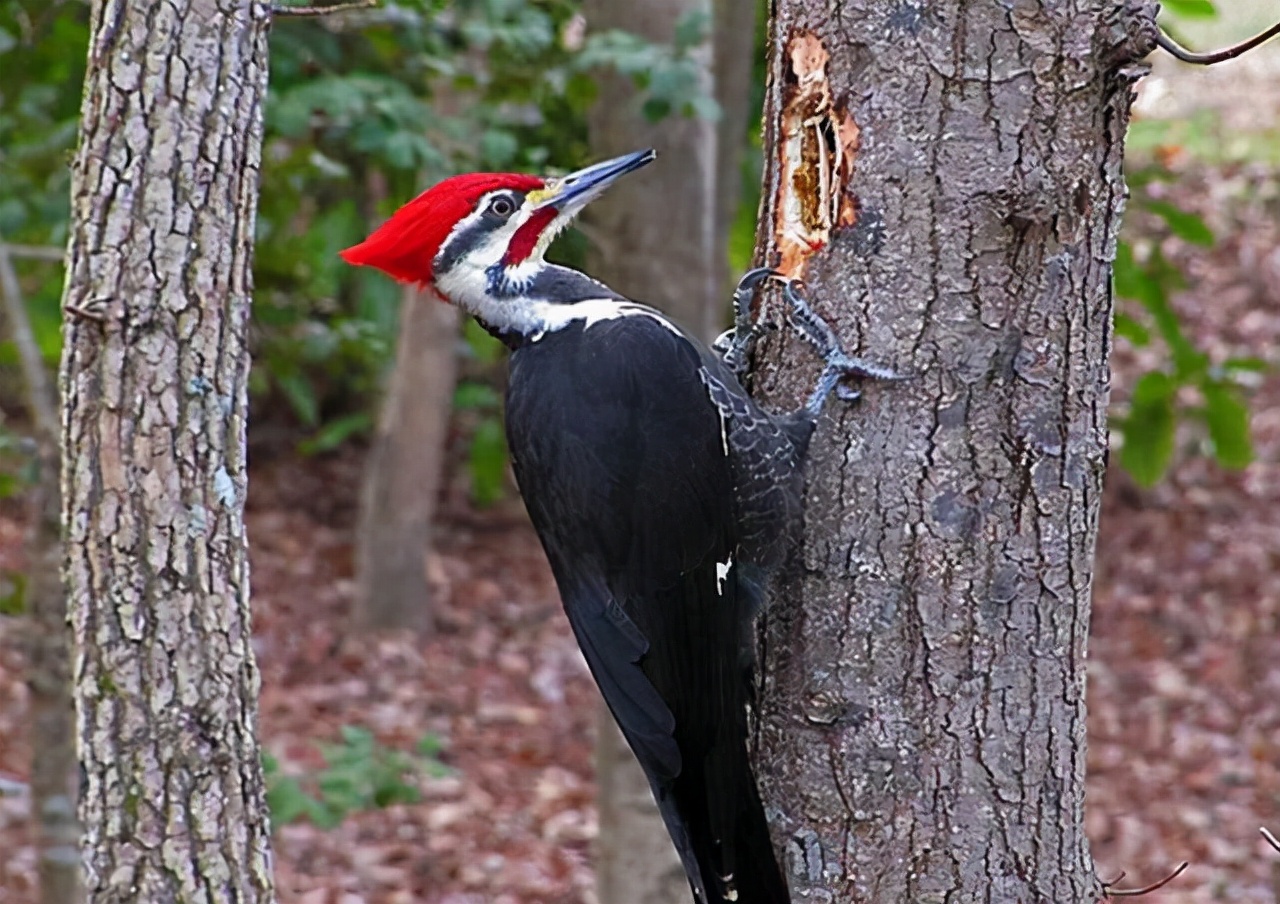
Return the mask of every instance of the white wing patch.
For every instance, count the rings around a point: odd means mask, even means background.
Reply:
[[[606,298],[600,298],[565,304],[543,301],[534,302],[531,306],[542,326],[541,334],[555,332],[579,321],[583,321],[584,330],[598,323],[623,317],[634,316],[648,317],[677,335],[682,335],[680,329],[655,310],[639,304]]]
[[[717,594],[723,596],[724,592],[724,583],[730,574],[734,564],[731,554],[723,563],[716,563]]]

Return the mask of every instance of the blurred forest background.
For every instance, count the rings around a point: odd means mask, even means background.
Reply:
[[[553,585],[508,474],[500,421],[503,353],[480,329],[445,319],[440,449],[410,449],[441,473],[430,552],[415,563],[431,601],[408,630],[352,630],[387,621],[357,612],[361,493],[398,339],[410,341],[402,290],[377,274],[343,265],[336,251],[358,241],[398,205],[446,174],[470,170],[564,171],[606,155],[597,105],[620,82],[636,117],[658,131],[719,122],[720,144],[730,141],[727,214],[716,219],[724,316],[733,275],[751,264],[758,185],[762,55],[730,107],[706,93],[707,45],[725,26],[706,4],[651,1],[675,23],[659,37],[616,28],[575,0],[404,0],[346,16],[275,23],[255,273],[249,520],[257,648],[280,899],[286,902],[571,902],[592,900],[595,692],[560,613]],[[1089,831],[1104,879],[1125,870],[1138,885],[1189,859],[1193,867],[1160,900],[1280,902],[1280,856],[1260,842],[1258,826],[1280,827],[1280,359],[1280,45],[1202,71],[1158,55],[1141,91],[1126,161],[1133,196],[1116,267],[1117,315],[1112,454],[1099,548],[1090,670]],[[42,357],[56,367],[71,155],[84,73],[88,6],[79,0],[0,0],[0,237]],[[0,904],[35,902],[36,854],[31,829],[29,701],[23,640],[28,565],[22,540],[32,517],[23,497],[35,476],[13,325],[0,341]],[[1277,4],[1239,0],[1216,11],[1207,0],[1168,2],[1165,23],[1185,44],[1207,49],[1269,26]],[[602,252],[605,228],[589,221],[559,242],[559,259],[579,264]],[[763,22],[727,21],[762,43]],[[697,168],[669,155],[658,166]],[[618,286],[643,299],[644,285]]]

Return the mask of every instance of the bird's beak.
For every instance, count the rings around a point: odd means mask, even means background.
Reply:
[[[597,163],[558,179],[548,180],[544,188],[530,193],[526,202],[531,202],[534,210],[552,207],[563,213],[575,212],[600,195],[620,177],[645,166],[656,158],[656,153],[652,148]]]

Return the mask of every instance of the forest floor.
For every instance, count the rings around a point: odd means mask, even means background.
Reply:
[[[352,450],[326,458],[256,455],[249,499],[256,647],[263,678],[261,726],[265,746],[288,775],[321,769],[321,744],[337,740],[341,726],[365,726],[387,747],[409,751],[425,736],[438,737],[447,774],[416,775],[421,801],[356,813],[329,831],[301,821],[279,826],[276,836],[276,876],[283,904],[567,904],[592,901],[594,690],[564,621],[540,550],[516,500],[481,513],[469,510],[452,487],[429,564],[440,629],[426,643],[409,636],[363,637],[347,630],[352,593],[352,534],[361,455]],[[1274,368],[1249,391],[1257,461],[1242,472],[1226,472],[1196,452],[1203,438],[1192,427],[1181,432],[1175,466],[1158,487],[1142,491],[1115,467],[1109,472],[1102,518],[1089,664],[1088,834],[1103,878],[1127,872],[1122,888],[1159,880],[1183,859],[1192,867],[1150,902],[1280,902],[1280,854],[1264,846],[1258,828],[1280,829],[1280,381]],[[1280,364],[1280,244],[1274,176],[1227,166],[1207,184],[1193,175],[1179,183],[1180,203],[1199,210],[1224,238],[1209,252],[1166,242],[1166,252],[1189,271],[1190,288],[1175,300],[1189,332],[1215,356],[1252,355]],[[35,857],[28,828],[26,693],[10,620],[0,616],[0,904],[34,904]],[[1116,399],[1159,354],[1121,344],[1116,355]],[[20,525],[13,505],[0,508],[0,569],[20,567]]]

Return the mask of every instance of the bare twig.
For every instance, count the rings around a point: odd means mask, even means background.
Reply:
[[[5,244],[3,248],[11,258],[20,258],[56,262],[64,261],[65,249],[59,247],[21,244]]]
[[[1261,827],[1259,831],[1270,846],[1279,852],[1280,852],[1280,841],[1267,827]]]
[[[378,0],[351,0],[351,2],[342,2],[331,5],[317,6],[292,6],[278,3],[271,6],[271,12],[274,17],[319,17],[347,11],[372,8],[377,6]]]
[[[1105,898],[1120,897],[1133,897],[1146,895],[1163,887],[1172,881],[1188,868],[1190,862],[1184,861],[1169,875],[1157,882],[1138,889],[1117,889],[1112,887],[1112,883],[1103,883],[1103,893]],[[1115,881],[1119,881],[1126,874],[1122,873]]]
[[[64,308],[68,313],[79,319],[100,324],[106,323],[107,318],[101,303],[90,306],[79,306],[67,303]]]
[[[1280,22],[1265,31],[1238,44],[1215,51],[1200,53],[1187,50],[1179,45],[1162,30],[1158,31],[1156,41],[1157,45],[1181,61],[1201,65],[1210,65],[1235,58],[1262,44],[1280,34]]]
[[[42,355],[36,342],[7,245],[0,241],[0,298],[3,304],[4,316],[17,348],[20,365],[27,391],[29,408],[39,436],[56,439],[60,430],[52,388]]]

